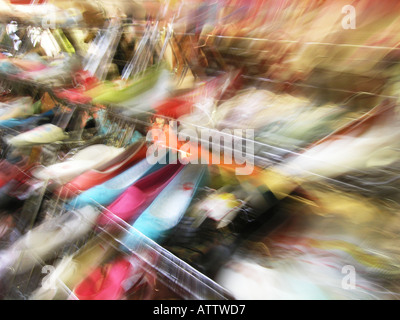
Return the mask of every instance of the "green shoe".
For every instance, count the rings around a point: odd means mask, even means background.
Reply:
[[[163,68],[155,67],[151,67],[139,78],[128,82],[123,88],[119,89],[117,85],[112,86],[101,94],[93,98],[93,103],[98,104],[117,104],[132,99],[141,94],[147,91],[153,87],[157,82]]]

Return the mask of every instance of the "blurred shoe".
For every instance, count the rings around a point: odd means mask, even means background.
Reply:
[[[193,265],[196,269],[210,277],[214,278],[218,271],[231,257],[244,241],[261,235],[265,237],[286,222],[290,215],[279,206],[280,202],[275,198],[271,192],[266,192],[254,187],[240,185],[230,189],[225,188],[208,196],[196,203],[171,233],[169,237],[165,242],[172,252],[180,252],[182,259]]]
[[[7,160],[1,160],[0,163],[0,188],[2,187],[9,182],[14,179],[20,174],[29,168],[28,163],[28,159],[25,159],[25,158],[20,161],[16,163],[12,163]]]
[[[40,71],[46,69],[47,67],[43,60],[41,61],[30,59],[25,59],[25,56],[24,59],[13,58],[12,61],[13,64],[24,71],[25,72],[29,72]]]
[[[62,162],[57,163],[41,169],[35,170],[33,173],[34,177],[40,180],[51,180],[62,185],[66,183],[84,172],[91,169],[100,167],[100,166],[121,154],[125,150],[122,148],[118,148],[101,144],[95,144],[78,151],[74,156]]]
[[[54,117],[54,110],[50,110],[40,115],[34,115],[25,119],[19,118],[15,118],[4,120],[0,120],[0,126],[2,127],[13,128],[19,127],[23,128],[30,127],[35,127],[43,125],[52,121]]]
[[[231,191],[234,189],[227,186],[206,195],[194,204],[177,225],[171,233],[170,237],[166,239],[165,244],[172,247],[181,246],[194,246],[201,236],[201,234],[204,230],[210,228],[217,232],[217,230],[226,228],[238,214],[244,202],[240,199]],[[213,222],[207,224],[207,220],[212,221]]]
[[[118,88],[118,86],[114,86],[103,92],[100,95],[93,97],[92,103],[96,104],[117,104],[132,99],[141,94],[152,88],[156,84],[159,77],[161,73],[162,69],[158,67],[151,67],[147,70],[146,70],[142,76],[136,80],[130,81],[121,88]]]
[[[370,111],[324,138],[308,146],[302,154],[289,156],[283,164],[274,168],[292,178],[307,179],[308,181],[317,180],[322,178],[331,178],[339,176],[353,170],[365,170],[376,165],[381,166],[383,165],[388,166],[392,163],[397,160],[395,152],[389,154],[387,148],[393,148],[397,145],[400,133],[393,130],[400,123],[400,119],[395,110],[395,104],[385,101]]]
[[[75,103],[83,103],[81,104],[91,103],[92,97],[85,95],[86,91],[87,91],[101,84],[98,79],[90,75],[87,71],[79,70],[74,74],[74,80],[76,87],[67,89],[59,89],[54,92],[57,97]]]
[[[79,210],[68,212],[45,221],[38,226],[30,230],[8,248],[0,253],[0,258],[2,270],[12,269],[15,274],[21,274],[28,271],[39,263],[55,256],[60,248],[64,245],[72,242],[87,234],[93,228],[95,220],[98,216],[99,210],[89,206]]]
[[[6,120],[14,118],[21,118],[33,115],[35,111],[34,107],[33,106],[33,101],[31,97],[22,97],[12,101],[8,104],[5,105],[5,108],[3,108],[0,116],[0,120]]]
[[[243,300],[328,300],[329,297],[323,289],[323,284],[321,287],[307,276],[307,272],[302,274],[288,264],[271,268],[265,267],[253,260],[247,259],[230,259],[230,261],[222,268],[217,277],[216,281],[230,292],[234,297],[234,299]]]
[[[214,78],[206,82],[190,92],[176,97],[181,100],[187,101],[192,103],[192,109],[190,113],[184,112],[185,109],[180,108],[178,119],[182,122],[181,124],[184,129],[186,127],[195,130],[199,130],[198,125],[206,127],[213,128],[217,125],[219,120],[214,119],[220,108],[216,108],[217,102],[220,101],[224,101],[234,95],[241,86],[241,71],[235,70]],[[239,128],[237,125],[235,128]]]
[[[205,183],[206,173],[207,167],[200,165],[187,164],[160,193],[132,225],[125,236],[121,240],[123,247],[129,249],[134,248],[136,241],[134,234],[138,231],[155,242],[162,241],[169,231],[173,229],[179,222],[188,208],[194,196],[197,192],[199,187]]]
[[[114,177],[135,163],[145,158],[147,149],[144,138],[142,140],[127,148],[126,150],[109,161],[105,163],[96,169],[91,169],[81,174],[70,181],[57,191],[55,193],[64,198],[69,198],[104,182]]]
[[[83,192],[71,200],[67,204],[67,208],[80,208],[86,205],[98,205],[107,206],[117,199],[123,192],[139,179],[156,170],[161,168],[160,164],[152,165],[145,159],[113,178],[103,183]]]
[[[101,216],[98,221],[98,225],[104,226],[114,222],[118,223],[121,220],[132,223],[148,204],[153,201],[162,190],[168,186],[184,167],[181,163],[169,164],[162,168],[144,177],[132,185],[119,197],[113,202]]]
[[[47,286],[43,285],[34,291],[29,298],[31,300],[65,300],[70,299],[72,290],[88,276],[91,272],[105,261],[110,258],[111,255],[115,254],[114,246],[116,245],[115,240],[110,236],[106,234],[102,234],[94,238],[93,238],[75,253],[62,257],[62,259],[55,264],[55,270],[47,277],[47,283],[52,284],[53,285]]]
[[[259,130],[257,136],[257,140],[267,144],[290,150],[297,150],[330,134],[350,121],[352,113],[347,109],[339,107],[335,105],[330,105],[314,106],[310,105],[299,109],[291,116],[286,116],[282,115],[282,119],[276,121]]]
[[[16,147],[22,147],[35,145],[40,144],[54,143],[55,142],[64,140],[68,138],[68,136],[61,128],[56,126],[52,124],[44,124],[36,128],[20,134],[9,139],[8,143]]]
[[[122,300],[129,299],[134,295],[140,295],[140,300],[150,300],[154,295],[157,276],[155,269],[150,271],[145,265],[147,262],[133,255],[122,256],[118,256],[105,264],[98,267],[74,288],[74,293],[77,298],[81,300]],[[146,258],[150,259],[154,263],[158,256],[149,256]]]
[[[57,93],[57,97],[61,99],[64,99],[73,103],[84,104],[90,103],[92,99],[92,98],[85,95],[86,88],[75,88],[73,89],[65,89]]]
[[[42,85],[51,86],[59,86],[68,84],[72,82],[72,78],[74,73],[80,68],[80,63],[79,58],[74,55],[63,54],[64,56],[49,63],[48,67],[42,70],[38,71],[25,72],[18,76],[22,79],[33,81]]]
[[[85,89],[83,93],[82,94],[86,97],[90,99],[90,101],[93,101],[93,99],[108,91],[113,90],[120,84],[118,82],[106,81],[108,80],[100,82],[99,82],[91,88]]]
[[[161,115],[167,117],[174,118],[172,119],[177,119],[182,116],[191,112],[193,108],[193,103],[189,101],[182,100],[178,98],[172,98],[157,104],[154,108],[155,110],[156,115]]]
[[[74,293],[79,300],[120,300],[124,292],[123,284],[131,275],[134,269],[134,267],[128,258],[120,258],[115,260],[97,268],[74,289]]]
[[[206,210],[207,214],[206,213],[207,218],[211,219],[218,222],[216,226],[217,229],[225,227],[233,221],[239,212],[242,205],[242,203],[234,194],[226,192],[227,193],[223,193],[212,195],[204,202],[203,201],[201,205],[200,210]]]
[[[26,197],[23,196],[30,187],[29,181],[31,180],[32,175],[32,171],[36,164],[24,162],[24,160],[20,160],[21,166],[17,171],[13,170],[14,173],[12,179],[6,182],[0,189],[0,209],[2,209],[10,212],[14,212],[23,206]]]
[[[132,116],[136,113],[145,112],[153,112],[153,106],[160,101],[167,98],[170,94],[173,89],[171,83],[171,73],[167,70],[162,70],[155,83],[152,84],[153,79],[148,85],[150,87],[144,89],[143,92],[137,94],[127,100],[120,102],[116,103],[116,105],[125,108],[121,113],[127,116]]]

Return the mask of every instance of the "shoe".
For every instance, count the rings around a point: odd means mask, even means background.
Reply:
[[[107,181],[81,193],[69,201],[66,205],[69,209],[75,208],[77,209],[87,205],[98,205],[105,206],[109,205],[114,201],[127,189],[138,180],[147,175],[161,168],[164,166],[158,163],[154,165],[150,164],[146,159],[144,159],[135,164],[130,168],[111,179]]]
[[[159,115],[172,118],[177,119],[183,115],[191,113],[191,112],[193,108],[193,104],[192,102],[177,98],[171,98],[158,104],[154,107],[156,116],[157,115]]]
[[[280,202],[271,192],[246,184],[230,188],[226,187],[211,194],[193,205],[190,211],[181,221],[170,234],[165,243],[171,252],[179,252],[181,258],[189,263],[198,270],[213,279],[220,269],[230,258],[245,240],[252,239],[260,235],[266,237],[287,221],[290,215],[286,210],[281,209]]]
[[[60,300],[75,299],[72,290],[88,276],[89,276],[91,272],[105,261],[107,261],[115,252],[116,241],[111,235],[105,234],[101,234],[91,239],[81,248],[73,254],[64,256],[61,260],[55,263],[53,272],[51,272],[45,282],[30,295],[29,300]]]
[[[117,156],[96,169],[91,169],[81,174],[64,185],[57,191],[55,193],[64,199],[73,197],[73,196],[102,183],[114,177],[135,163],[145,158],[147,148],[143,139],[129,147],[123,152]]]
[[[123,283],[130,277],[134,270],[134,267],[127,257],[123,258],[120,258],[97,268],[74,289],[75,296],[80,300],[120,300],[124,292]]]
[[[166,70],[162,70],[155,83],[149,83],[149,89],[144,89],[144,91],[127,100],[122,101],[115,104],[115,105],[123,108],[122,114],[126,116],[133,116],[138,113],[145,112],[153,112],[153,105],[167,98],[172,90],[171,80],[171,76],[170,72]]]
[[[307,181],[318,180],[322,178],[333,178],[347,173],[352,170],[366,170],[375,164],[389,166],[397,157],[387,153],[388,148],[393,148],[397,143],[399,134],[393,130],[399,123],[400,118],[395,111],[395,104],[383,102],[369,112],[345,126],[335,131],[331,134],[323,139],[316,142],[307,147],[301,154],[288,157],[285,162],[274,168],[289,177],[298,179],[300,181],[307,178]]]
[[[7,160],[1,160],[0,163],[0,188],[7,184],[9,182],[14,179],[20,174],[29,168],[28,164],[28,160],[24,158],[20,161],[16,163],[12,163]]]
[[[13,58],[12,61],[13,64],[24,71],[25,72],[30,72],[39,71],[43,70],[47,68],[47,65],[43,63],[45,61],[40,61],[28,59],[21,59]]]
[[[238,82],[240,72],[235,71],[215,78],[206,82],[201,86],[187,93],[179,95],[160,105],[155,107],[155,113],[161,115],[171,117],[180,121],[183,128],[189,128],[197,131],[195,124],[200,124],[205,127],[215,127],[216,123],[213,119],[219,108],[216,108],[216,102],[231,96],[235,92],[239,89]]]
[[[100,167],[100,166],[121,154],[125,150],[122,148],[118,148],[101,144],[96,144],[85,148],[76,153],[74,156],[62,162],[57,163],[41,169],[35,170],[32,175],[37,179],[42,180],[51,180],[61,185],[65,184],[84,172],[91,169]]]
[[[59,99],[63,99],[73,103],[82,104],[88,104],[92,101],[92,97],[85,96],[85,93],[86,89],[84,88],[75,88],[73,89],[65,89],[57,93],[56,94]]]
[[[129,100],[134,98],[152,88],[156,84],[159,77],[162,69],[158,67],[149,67],[139,79],[131,81],[126,84],[120,90],[117,85],[112,87],[108,90],[104,91],[99,95],[93,97],[92,103],[97,104],[118,104]]]
[[[80,300],[121,300],[126,299],[141,289],[143,294],[140,300],[149,300],[154,295],[155,283],[157,278],[156,271],[147,269],[143,260],[133,255],[129,255],[115,258],[111,261],[96,268],[91,274],[75,287],[73,294]],[[148,257],[153,261],[155,258]]]
[[[6,120],[0,120],[0,127],[15,128],[19,127],[23,128],[30,127],[35,127],[43,125],[52,121],[54,117],[54,112],[55,111],[51,110],[39,115],[35,115],[25,119],[17,118],[13,118]]]
[[[24,194],[26,190],[30,187],[29,183],[32,177],[32,171],[36,165],[35,163],[29,163],[23,159],[15,163],[21,165],[17,170],[13,169],[12,177],[9,181],[9,175],[6,179],[3,177],[4,180],[7,180],[5,184],[0,187],[0,209],[5,210],[10,212],[14,212],[23,206],[25,199]],[[11,164],[11,159],[9,161]]]
[[[28,271],[41,262],[41,260],[45,261],[57,255],[57,251],[65,245],[74,241],[86,235],[93,228],[95,220],[98,218],[99,211],[93,207],[88,206],[76,211],[70,211],[66,213],[47,220],[36,227],[30,230],[9,247],[0,253],[1,269],[3,271],[9,269],[13,270],[14,274],[21,274]]]
[[[101,95],[101,94],[111,90],[115,90],[116,86],[117,88],[119,84],[118,82],[106,81],[108,80],[100,82],[99,82],[92,87],[85,90],[82,94],[92,102],[93,102],[93,99]]]
[[[230,260],[221,270],[218,275],[216,281],[230,292],[235,300],[330,300],[329,296],[325,290],[309,276],[309,272],[302,272],[297,268],[293,267],[293,261],[282,262],[272,267],[265,267],[258,263],[255,259],[243,258],[230,259]]]
[[[52,124],[44,124],[36,128],[20,134],[9,139],[8,142],[11,145],[15,147],[23,147],[35,145],[39,144],[43,144],[52,143],[64,140],[68,138],[68,134],[65,133],[61,128],[56,126]]]
[[[134,248],[137,241],[134,233],[138,231],[145,236],[156,242],[162,241],[169,231],[177,225],[185,213],[198,189],[205,183],[207,167],[202,165],[197,165],[189,164],[184,167],[164,189],[160,193],[132,225],[132,226],[121,240],[123,250],[130,250]]]
[[[201,201],[197,203],[194,210],[205,213],[202,219],[208,218],[216,221],[216,228],[218,229],[226,227],[235,218],[239,211],[241,207],[242,203],[234,193],[234,192],[225,191],[223,187],[221,189],[211,194]]]
[[[98,221],[98,226],[105,226],[116,222],[117,223],[121,220],[132,223],[132,219],[133,221],[154,198],[177,176],[184,166],[179,163],[175,164],[169,164],[158,170],[144,177],[132,185],[105,210]]]
[[[22,97],[12,101],[8,104],[7,103],[5,107],[2,111],[0,116],[0,120],[8,120],[14,118],[21,118],[33,115],[34,113],[33,101],[31,97]]]
[[[59,86],[69,84],[69,82],[72,82],[72,77],[75,72],[81,68],[79,58],[74,55],[63,54],[64,56],[49,63],[48,67],[42,70],[38,71],[25,72],[17,76],[21,79],[31,81],[47,86]]]
[[[68,89],[59,89],[54,91],[54,93],[59,99],[63,99],[75,103],[82,104],[86,104],[91,102],[92,98],[84,94],[87,93],[85,92],[101,84],[97,78],[90,75],[89,72],[80,70],[75,73],[74,77],[77,87]]]

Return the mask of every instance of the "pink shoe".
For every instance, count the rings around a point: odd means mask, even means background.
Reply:
[[[81,300],[124,300],[132,295],[136,295],[139,291],[141,300],[150,300],[154,294],[155,290],[155,285],[157,277],[155,271],[146,270],[143,261],[134,256],[124,256],[115,259],[108,263],[95,269],[82,281],[75,287],[74,292],[75,296]],[[153,253],[148,253],[148,258],[155,262],[158,256]]]
[[[81,300],[120,300],[124,293],[123,282],[129,278],[133,271],[134,267],[128,259],[118,259],[113,262],[97,268],[85,279],[78,285],[74,291],[77,298]]]
[[[146,206],[152,202],[155,198],[174,178],[182,169],[185,166],[177,162],[177,164],[169,164],[162,168],[146,176],[135,183],[131,186],[118,198],[114,201],[100,217],[98,220],[98,225],[102,226],[122,220],[126,222],[130,222],[137,217]]]

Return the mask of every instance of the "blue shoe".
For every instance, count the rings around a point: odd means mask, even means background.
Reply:
[[[18,126],[22,124],[23,119],[11,118],[12,119],[0,120],[0,127],[2,127],[13,128]]]
[[[135,232],[138,231],[152,240],[157,242],[163,239],[171,229],[177,225],[187,210],[193,198],[200,186],[205,185],[208,170],[206,166],[200,165],[188,164],[178,174],[163,190],[143,213],[137,219],[122,240],[124,250],[133,250],[135,246],[138,242],[135,236]]]
[[[0,127],[14,128],[17,127],[25,127],[31,125],[37,126],[42,125],[42,124],[51,122],[54,116],[54,110],[50,110],[40,115],[35,115],[28,118],[20,119],[22,118],[13,118],[4,120],[0,120]]]
[[[110,204],[114,201],[127,189],[134,183],[141,178],[159,169],[164,165],[157,163],[153,165],[148,162],[146,158],[131,167],[115,177],[101,184],[91,188],[83,192],[68,202],[65,206],[69,209],[76,209],[81,208],[87,205],[99,205],[106,206]]]

